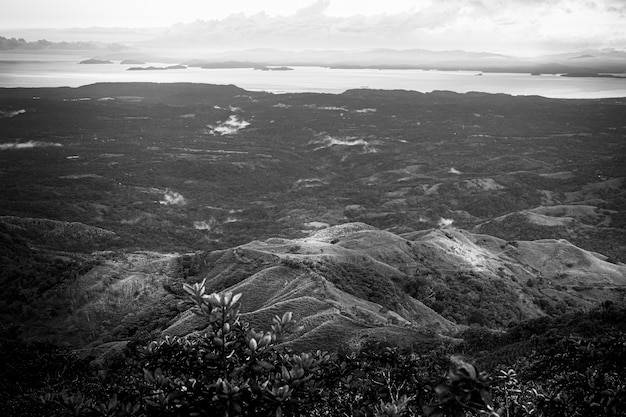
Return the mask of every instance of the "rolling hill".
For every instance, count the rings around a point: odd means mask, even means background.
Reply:
[[[26,320],[32,337],[52,337],[74,345],[107,350],[123,346],[126,341],[144,334],[182,336],[204,329],[207,323],[190,311],[191,303],[183,297],[182,284],[205,280],[208,292],[229,291],[242,294],[243,318],[260,330],[275,316],[291,310],[303,328],[284,343],[296,349],[358,348],[368,341],[383,341],[406,346],[450,338],[469,325],[480,325],[499,330],[523,320],[589,308],[605,300],[623,304],[626,293],[626,265],[607,262],[604,257],[577,247],[564,240],[508,241],[455,228],[433,229],[399,235],[361,223],[348,223],[326,228],[300,239],[269,238],[222,250],[183,255],[149,252],[103,253],[98,264],[79,276],[43,292],[41,305],[67,304],[66,309],[51,317]]]
[[[185,334],[203,327],[190,312],[181,284],[207,279],[209,290],[241,292],[246,318],[259,327],[273,314],[292,309],[305,326],[304,333],[288,342],[294,346],[358,345],[370,339],[412,342],[452,336],[466,325],[479,325],[499,329],[521,320],[589,307],[604,300],[623,301],[626,213],[623,99],[565,100],[473,93],[349,90],[342,94],[274,94],[246,91],[237,87],[192,84],[102,83],[77,88],[3,89],[0,102],[0,188],[0,225],[4,242],[2,318],[23,324],[28,337],[60,339],[72,346],[93,346],[164,334]]]

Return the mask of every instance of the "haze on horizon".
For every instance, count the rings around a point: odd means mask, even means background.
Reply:
[[[53,41],[99,40],[105,42],[144,42],[150,40],[171,46],[205,47],[216,50],[263,48],[299,50],[312,49],[359,50],[379,48],[477,51],[526,56],[609,48],[623,50],[626,44],[626,0],[359,0],[233,0],[226,2],[199,0],[160,1],[150,0],[111,0],[105,1],[63,0],[44,2],[37,0],[6,1],[0,16],[0,36],[22,37],[32,42],[35,36]]]

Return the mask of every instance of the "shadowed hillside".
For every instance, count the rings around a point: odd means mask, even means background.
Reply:
[[[29,326],[29,337],[52,336],[75,346],[101,346],[106,350],[133,338],[159,334],[182,336],[204,328],[207,322],[190,311],[191,305],[184,295],[182,284],[206,280],[207,292],[242,293],[243,317],[259,330],[273,317],[291,310],[302,328],[283,343],[299,350],[347,347],[355,349],[370,341],[384,341],[405,346],[453,335],[470,324],[501,329],[519,321],[589,308],[605,301],[624,302],[626,291],[626,266],[606,262],[603,257],[575,246],[563,240],[510,241],[453,228],[435,229],[399,235],[361,223],[348,223],[323,229],[303,239],[270,238],[264,241],[255,241],[229,249],[181,255],[150,252],[102,253],[97,264],[40,292],[40,308],[54,310],[54,316],[21,313],[23,322]]]

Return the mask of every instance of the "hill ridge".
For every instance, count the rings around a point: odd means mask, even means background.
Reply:
[[[609,263],[564,240],[548,240],[507,242],[501,239],[454,228],[434,229],[404,237],[360,223],[347,223],[318,231],[307,237],[298,239],[270,239],[250,242],[223,252],[215,264],[200,272],[197,278],[207,279],[207,287],[214,291],[230,291],[242,294],[245,315],[253,323],[267,323],[272,314],[283,314],[290,306],[297,318],[305,323],[306,340],[323,333],[329,338],[324,343],[340,342],[352,345],[362,330],[346,329],[346,318],[372,329],[393,328],[433,335],[449,335],[480,318],[467,319],[480,313],[500,315],[500,327],[510,320],[520,320],[550,314],[561,303],[573,308],[584,308],[604,300],[621,300],[626,289],[626,267]],[[268,262],[241,279],[226,286],[225,276],[237,269],[230,265],[226,268],[220,263],[233,261],[251,265],[243,253]],[[453,302],[440,308],[446,293],[465,298],[470,307],[465,311],[447,311]],[[478,286],[494,300],[471,300],[475,291],[465,291],[472,286]],[[410,289],[410,283],[417,279],[423,288]],[[213,268],[221,272],[212,277]]]

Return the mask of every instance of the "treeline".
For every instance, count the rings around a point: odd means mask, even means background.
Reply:
[[[548,416],[623,416],[626,412],[626,337],[626,306],[606,302],[590,311],[581,311],[554,317],[543,317],[523,322],[512,326],[505,332],[497,332],[475,327],[469,329],[462,336],[465,342],[458,348],[466,354],[473,356],[478,364],[491,373],[495,398],[501,398],[507,416],[525,416],[529,415]]]
[[[0,316],[5,322],[17,319],[24,320],[35,317],[41,317],[46,314],[58,314],[68,307],[61,302],[58,306],[49,306],[50,308],[42,308],[42,295],[66,282],[73,280],[96,266],[100,261],[89,256],[83,257],[77,254],[59,254],[35,249],[16,232],[7,227],[5,223],[0,223],[0,286],[3,290],[0,294]]]

